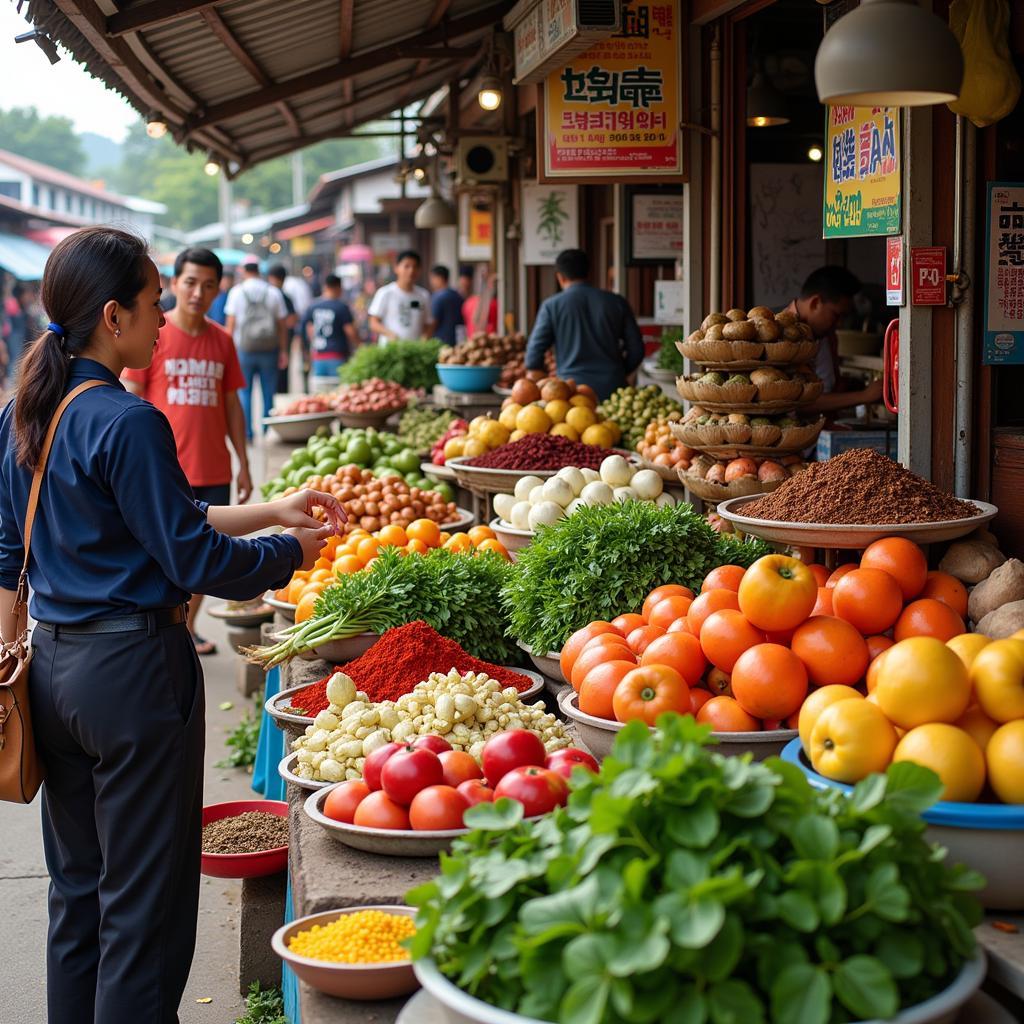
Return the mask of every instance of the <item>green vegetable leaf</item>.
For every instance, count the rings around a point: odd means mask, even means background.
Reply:
[[[912,933],[892,932],[883,935],[879,940],[875,952],[878,960],[886,966],[896,979],[907,979],[916,977],[924,968],[924,944]]]
[[[468,809],[463,818],[466,827],[488,831],[505,831],[517,825],[523,818],[523,805],[518,801],[504,797],[492,802],[482,802]]]
[[[708,994],[711,1021],[715,1024],[763,1024],[765,1019],[763,1003],[750,986],[742,980],[733,979],[722,982],[710,987]]]
[[[839,842],[839,831],[834,821],[821,815],[806,815],[797,821],[793,829],[792,837],[795,849],[799,856],[808,859],[830,861],[835,857]]]
[[[810,933],[814,931],[818,926],[820,920],[817,907],[814,900],[804,892],[794,890],[780,894],[777,900],[777,907],[779,915],[785,922],[798,931]]]
[[[842,1004],[858,1019],[868,1020],[878,1018],[885,1019],[894,1016],[899,1006],[899,995],[892,975],[883,963],[874,957],[865,955],[856,955],[848,958],[836,970],[833,981],[835,993]]]
[[[822,968],[805,963],[788,966],[778,977],[771,988],[771,1008],[773,1024],[829,1024],[832,999],[832,986],[828,975]]]
[[[940,799],[943,791],[942,781],[936,773],[929,769],[910,761],[903,761],[892,764],[886,771],[887,785],[886,789],[887,805],[892,808],[898,808],[908,813],[919,814],[930,807]]]
[[[610,992],[610,981],[606,978],[595,976],[588,976],[574,983],[567,991],[561,1003],[559,1018],[561,1024],[602,1024]]]
[[[858,813],[864,813],[875,807],[881,802],[885,795],[888,783],[886,776],[878,774],[872,774],[856,784],[851,797],[851,808]]]
[[[694,985],[686,985],[678,995],[666,1013],[663,1024],[705,1024],[708,1018],[708,1008],[707,1001],[702,993]]]
[[[673,941],[684,948],[697,949],[705,947],[718,933],[725,921],[725,908],[719,901],[711,899],[689,899],[673,892],[659,900],[659,912],[668,917]]]

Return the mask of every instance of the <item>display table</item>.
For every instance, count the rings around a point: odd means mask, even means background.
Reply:
[[[454,411],[462,418],[470,420],[479,415],[497,414],[504,398],[493,391],[473,393],[452,391],[440,384],[433,387],[432,400],[437,407]]]
[[[1024,913],[989,913],[982,924],[975,929],[976,937],[985,950],[989,958],[987,984],[991,983],[1020,1000],[1024,1001]],[[1018,930],[1014,931],[1003,930],[1007,926]],[[996,922],[1004,928],[996,927]]]

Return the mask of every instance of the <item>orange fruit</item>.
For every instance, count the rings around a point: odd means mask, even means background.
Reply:
[[[872,665],[878,656],[886,650],[893,646],[894,642],[889,636],[880,635],[872,635],[865,638],[870,658]]]
[[[692,601],[695,595],[689,588],[676,584],[667,584],[658,587],[651,591],[644,600],[642,608],[642,615],[645,621],[648,620],[650,612],[656,604],[666,597],[678,596],[689,597]]]
[[[679,618],[686,616],[694,599],[680,595],[664,598],[653,606],[648,617],[648,621],[650,625],[665,629]]]
[[[330,568],[317,569],[310,573],[309,582],[327,582],[332,580],[333,576],[333,561]]]
[[[630,650],[638,657],[642,655],[651,642],[666,633],[666,629],[652,625],[646,625],[630,632],[626,639]]]
[[[859,567],[857,563],[846,563],[836,568],[828,577],[824,585],[828,589],[833,589],[839,580],[847,573]]]
[[[331,569],[333,562],[333,556],[319,556],[314,564],[314,571],[322,571]]]
[[[641,666],[656,664],[668,665],[676,670],[689,686],[694,686],[699,682],[707,666],[707,662],[698,639],[687,633],[667,633],[652,641],[643,652],[640,661]]]
[[[496,540],[496,534],[489,526],[483,525],[479,525],[471,528],[467,533],[468,538],[474,546],[478,546],[482,541],[489,540]]]
[[[999,724],[987,716],[978,704],[969,707],[961,717],[956,720],[953,724],[968,733],[984,753],[991,737],[999,727]]]
[[[706,703],[711,700],[713,695],[707,690],[697,687],[690,687],[690,694],[691,713],[696,717],[701,707]]]
[[[831,573],[825,566],[818,563],[811,563],[806,566],[813,573],[820,589],[825,586]]]
[[[840,700],[853,699],[863,699],[862,695],[856,690],[848,686],[840,685],[829,685],[813,690],[805,699],[799,711],[798,729],[802,746],[808,754],[810,749],[810,739],[813,728],[822,712],[828,707]]]
[[[581,712],[614,721],[614,715],[612,699],[617,686],[628,673],[637,667],[635,661],[625,660],[614,660],[600,663],[588,671],[580,684],[578,703]]]
[[[1001,723],[1024,718],[1024,641],[1011,638],[994,640],[979,651],[970,668],[970,677],[979,703],[989,717]]]
[[[458,533],[451,536],[449,540],[443,545],[444,549],[457,553],[465,553],[473,548],[472,542],[465,533]]]
[[[944,787],[941,799],[949,801],[970,802],[976,801],[984,786],[986,773],[985,756],[975,740],[965,731],[947,723],[928,723],[910,729],[899,741],[893,755],[892,762],[911,761],[931,769],[939,775]]]
[[[893,632],[894,639],[898,642],[909,637],[933,637],[940,640],[944,643],[956,636],[966,632],[963,620],[950,606],[933,598],[923,598],[910,602],[897,619]]]
[[[732,697],[731,678],[729,674],[716,667],[712,666],[708,671],[705,681],[706,686],[713,696],[723,695]]]
[[[664,665],[650,665],[635,668],[625,676],[616,688],[613,697],[613,711],[617,721],[624,722],[640,719],[652,727],[660,714],[668,712],[683,714],[690,712],[689,689],[682,677],[673,669]]]
[[[722,565],[712,570],[705,578],[701,587],[701,593],[716,589],[724,589],[737,592],[746,570],[740,566],[732,565]]]
[[[431,519],[421,518],[413,521],[406,529],[406,534],[409,539],[421,542],[428,548],[441,546],[441,531],[439,525]]]
[[[381,545],[380,541],[374,537],[367,537],[359,542],[357,549],[357,555],[362,561],[364,565],[377,555],[380,549]]]
[[[408,539],[405,529],[398,525],[394,524],[389,524],[381,529],[376,535],[382,546],[404,547],[408,541]]]
[[[502,543],[495,538],[486,538],[477,545],[477,552],[492,552],[499,555],[503,558],[510,561],[511,559],[508,551]]]
[[[936,722],[954,723],[967,709],[971,696],[971,686],[967,670],[958,656],[941,641],[930,637],[914,637],[897,643],[880,657],[873,692],[881,709],[894,724],[908,730],[920,725]]]
[[[883,772],[890,762],[897,743],[896,732],[884,713],[873,703],[864,699],[841,699],[822,710],[811,731],[808,756],[815,771],[829,779],[852,784],[875,772]]]
[[[570,679],[574,663],[588,642],[596,636],[604,634],[613,634],[621,636],[612,624],[605,621],[599,620],[589,624],[573,633],[564,644],[560,656],[560,668],[566,681]]]
[[[415,539],[410,539],[405,546],[405,551],[409,554],[425,554],[431,549],[422,541]]]
[[[440,531],[438,538],[438,543],[436,546],[442,547],[448,543],[452,536],[452,534],[446,531]]]
[[[693,635],[691,632],[688,618],[684,616],[670,624],[666,632],[670,634],[680,632]]]
[[[868,666],[869,659],[867,646],[862,636],[853,626],[844,620],[833,616],[814,616],[798,627],[791,642],[792,650],[803,663],[808,672],[810,680],[816,687],[830,684],[853,685],[862,679]]]
[[[961,618],[966,619],[968,612],[968,592],[963,583],[955,577],[945,572],[934,570],[927,573],[925,585],[919,596],[923,598],[933,598],[950,606]]]
[[[748,649],[765,642],[765,637],[763,631],[753,626],[739,610],[731,609],[723,609],[712,614],[705,620],[700,632],[700,644],[708,660],[724,672],[731,673],[739,657]]]
[[[304,573],[302,575],[296,574],[289,583],[287,589],[287,602],[291,604],[296,604],[300,597],[303,589],[308,581],[308,576]]]
[[[830,589],[823,587],[819,587],[817,594],[817,600],[811,612],[811,617],[818,616],[830,616],[834,615],[834,603],[833,599],[834,589]],[[792,632],[789,636],[791,640]]]
[[[839,579],[831,592],[834,615],[850,623],[863,635],[883,633],[895,624],[903,609],[903,594],[897,581],[886,572],[878,569],[865,568],[852,570]]]
[[[868,695],[873,693],[877,685],[877,680],[884,658],[891,646],[881,652],[870,661],[865,677],[865,682]]]
[[[1017,720],[1002,725],[992,736],[985,751],[990,785],[1000,800],[1008,804],[1024,804],[1024,720]]]
[[[591,669],[598,665],[610,661],[629,660],[634,656],[622,638],[600,636],[588,643],[575,661],[569,680],[574,690],[578,692],[584,678]]]
[[[889,573],[899,584],[905,601],[911,601],[920,594],[925,585],[928,571],[926,558],[921,548],[913,542],[901,537],[887,537],[874,542],[863,551],[860,568],[875,568]]]
[[[761,727],[760,722],[743,709],[733,697],[721,695],[712,697],[703,703],[695,717],[698,722],[711,725],[714,732],[737,732],[760,731]]]
[[[723,589],[714,589],[701,593],[692,603],[687,613],[687,618],[691,632],[698,638],[704,621],[714,612],[726,609],[739,610],[739,604],[738,597],[735,591]]]
[[[336,562],[336,572],[343,575],[352,574],[361,571],[364,567],[363,561],[356,555],[344,555]]]
[[[807,693],[808,679],[804,666],[791,650],[778,644],[762,643],[745,650],[736,661],[731,674],[731,683],[734,697],[747,712],[758,718],[783,719],[798,711]]]
[[[814,576],[803,562],[786,555],[769,555],[758,559],[745,573],[738,589],[739,608],[750,623],[758,629],[775,631],[795,628],[809,617],[817,599],[818,585]]]
[[[988,637],[975,633],[964,633],[956,636],[947,641],[947,645],[958,655],[970,672],[977,654],[992,641]]]
[[[624,638],[635,629],[640,628],[647,624],[647,620],[641,615],[633,613],[628,613],[618,616],[611,621],[612,625]]]
[[[304,622],[312,617],[315,604],[320,594],[315,591],[310,591],[303,594],[297,604],[295,612],[295,622],[298,623]]]

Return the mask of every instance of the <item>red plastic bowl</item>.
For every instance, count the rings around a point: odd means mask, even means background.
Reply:
[[[274,874],[287,869],[288,849],[287,845],[270,850],[238,854],[222,854],[202,853],[201,872],[208,876],[226,878],[252,878]],[[255,800],[239,800],[211,805],[203,808],[202,825],[251,811],[270,813],[287,819],[289,805],[283,801]]]

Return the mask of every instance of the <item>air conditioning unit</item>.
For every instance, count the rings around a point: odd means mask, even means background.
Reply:
[[[495,183],[507,181],[509,176],[508,159],[509,140],[503,137],[485,136],[466,136],[458,138],[455,155],[456,186],[471,186],[483,183]]]
[[[541,82],[554,70],[563,66],[568,60],[617,32],[622,22],[622,0],[520,0],[503,20],[504,29],[513,34],[515,61],[514,82],[518,84]]]

